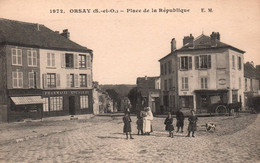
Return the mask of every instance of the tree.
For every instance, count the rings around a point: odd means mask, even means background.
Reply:
[[[140,111],[142,104],[142,100],[143,100],[141,92],[136,88],[138,87],[135,87],[131,89],[128,94],[128,97],[132,106],[132,110],[133,112]]]
[[[118,106],[120,106],[121,102],[121,100],[119,94],[113,89],[107,89],[106,91],[111,99],[113,100],[113,105],[114,107],[116,102]]]

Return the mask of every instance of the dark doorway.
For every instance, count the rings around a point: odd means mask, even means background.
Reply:
[[[71,115],[75,115],[75,97],[74,96],[70,96],[69,99],[69,114]]]

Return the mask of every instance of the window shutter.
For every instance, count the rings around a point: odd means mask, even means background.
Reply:
[[[188,69],[192,69],[192,57],[189,57],[188,59],[189,65]]]
[[[47,88],[47,74],[42,74],[43,82],[43,88]]]
[[[59,87],[60,87],[60,74],[57,73],[56,76],[56,86]]]
[[[63,53],[61,53],[61,67],[64,68],[65,66],[65,54]]]
[[[50,53],[47,53],[47,66],[50,66]]]
[[[79,54],[74,54],[74,68],[79,68],[78,55]]]
[[[211,55],[208,55],[207,60],[208,58],[208,68],[211,68]]]
[[[88,81],[87,86],[90,87],[91,87],[91,79],[89,73],[87,76],[87,83]]]
[[[52,66],[55,67],[55,55],[56,54],[52,53]]]
[[[17,75],[16,72],[12,72],[12,78],[13,84],[13,88],[16,88],[17,86],[17,80],[15,76]]]
[[[23,86],[23,72],[18,72],[18,82],[19,80],[18,84],[21,89]]]
[[[178,69],[181,69],[181,66],[180,68],[181,64],[181,57],[178,57]]]
[[[199,56],[195,56],[195,69],[198,69],[199,67]]]
[[[33,80],[32,82],[33,78],[33,72],[29,72],[28,74],[29,88],[33,88]]]
[[[67,87],[70,87],[70,74],[68,74],[66,75],[67,83]]]
[[[78,74],[75,74],[74,77],[74,83],[75,87],[79,87],[79,83]]]
[[[91,58],[88,54],[86,58],[87,58],[87,68],[91,68]]]

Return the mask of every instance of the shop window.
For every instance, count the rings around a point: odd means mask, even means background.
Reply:
[[[188,77],[182,77],[182,90],[188,90],[189,88],[188,81]]]
[[[47,66],[50,67],[55,67],[55,53],[47,53]]]
[[[74,66],[73,54],[70,54],[66,53],[65,56],[65,60],[66,68],[73,68]]]
[[[28,65],[29,66],[37,66],[37,54],[35,50],[27,50]]]
[[[86,55],[84,55],[80,54],[79,57],[79,67],[82,68],[86,68]]]
[[[43,98],[44,102],[43,106],[43,110],[44,112],[48,112],[49,110],[49,102],[48,98]]]
[[[22,50],[17,48],[12,48],[12,65],[17,65],[21,66],[22,64]]]
[[[50,111],[58,111],[63,110],[63,97],[59,96],[57,97],[50,97]]]
[[[195,56],[195,61],[196,69],[210,69],[211,67],[211,56],[209,55],[202,55],[198,56]]]
[[[80,108],[82,109],[89,108],[88,100],[88,96],[80,96]]]
[[[84,74],[80,74],[80,87],[87,87],[87,77],[86,76],[88,75]]]
[[[12,74],[12,83],[13,81],[12,85],[13,83],[13,88],[23,88],[23,72],[15,71],[13,71]]]

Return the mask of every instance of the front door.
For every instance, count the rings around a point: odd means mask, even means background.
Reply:
[[[75,115],[75,97],[74,96],[70,96],[69,99],[69,114],[71,115]]]

